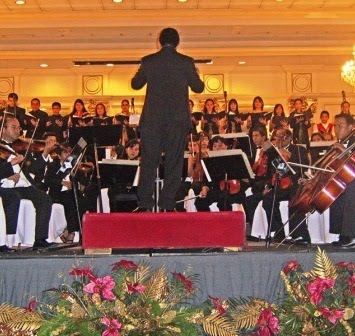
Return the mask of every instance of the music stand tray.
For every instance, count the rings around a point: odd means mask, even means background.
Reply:
[[[93,126],[77,127],[73,127],[69,128],[69,143],[72,145],[76,144],[80,138],[83,138],[88,144],[92,144],[96,143],[97,146],[110,146],[117,145],[121,138],[122,129],[122,125],[106,125],[104,126]]]
[[[246,155],[242,150],[238,149],[234,149],[232,150],[223,150],[213,151],[209,152],[209,157],[201,160],[201,163],[205,173],[206,177],[209,183],[213,180],[218,181],[224,180],[227,175],[227,179],[237,179],[254,178],[255,175],[251,167],[248,159]]]

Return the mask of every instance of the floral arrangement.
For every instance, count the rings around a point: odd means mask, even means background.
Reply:
[[[304,272],[297,261],[289,261],[280,273],[284,282],[286,293],[286,297],[280,305],[272,304],[260,299],[233,299],[218,303],[221,307],[220,316],[225,316],[229,324],[234,326],[236,330],[235,335],[252,335],[263,336],[282,335],[293,336],[298,335],[321,336],[334,336],[355,335],[355,319],[354,315],[355,309],[355,263],[349,263],[341,262],[334,265],[326,253],[318,248],[316,254],[314,268],[309,272]]]
[[[0,305],[0,334],[10,336],[53,336],[57,335],[130,336],[181,335],[196,336],[200,335],[223,336],[249,335],[258,336],[287,335],[332,336],[355,335],[355,263],[342,262],[334,265],[325,252],[318,249],[315,258],[315,264],[311,272],[304,272],[297,261],[289,261],[280,273],[284,282],[286,294],[285,298],[279,305],[255,298],[222,300],[211,296],[203,305],[193,306],[188,302],[197,291],[198,276],[189,272],[167,274],[164,266],[154,271],[147,264],[137,264],[127,260],[122,260],[112,265],[112,274],[101,277],[97,277],[91,268],[74,268],[69,272],[74,278],[73,284],[46,291],[46,301],[36,305],[32,300],[28,308],[20,308],[5,304]]]

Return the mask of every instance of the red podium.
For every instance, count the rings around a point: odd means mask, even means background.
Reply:
[[[84,215],[83,222],[83,246],[86,254],[97,253],[110,253],[112,248],[121,249],[144,249],[148,248],[161,249],[166,248],[170,249],[213,248],[227,248],[240,249],[245,246],[245,217],[243,212],[235,211],[227,211],[225,212],[215,212],[177,213],[173,212],[165,213],[111,213],[107,214],[95,213],[88,213]]]

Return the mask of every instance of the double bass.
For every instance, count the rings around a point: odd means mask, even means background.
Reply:
[[[322,213],[344,192],[346,188],[355,178],[355,161],[354,144],[346,149],[342,144],[348,141],[353,135],[354,137],[355,130],[352,130],[348,136],[339,144],[333,145],[329,151],[320,159],[314,164],[315,167],[324,169],[326,171],[317,171],[311,179],[303,182],[299,187],[295,197],[290,202],[289,207],[305,213],[316,210],[320,213]]]

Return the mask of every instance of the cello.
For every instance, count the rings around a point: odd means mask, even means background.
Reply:
[[[289,207],[305,213],[316,210],[320,213],[323,213],[345,190],[347,185],[353,181],[355,177],[355,159],[353,151],[354,146],[351,146],[347,149],[338,145],[333,145],[327,153],[314,164],[315,167],[327,170],[331,169],[334,172],[317,171],[311,179],[304,181],[300,185],[294,198],[290,200]],[[340,143],[340,145],[348,141],[354,134],[355,130],[352,130],[348,136]]]

